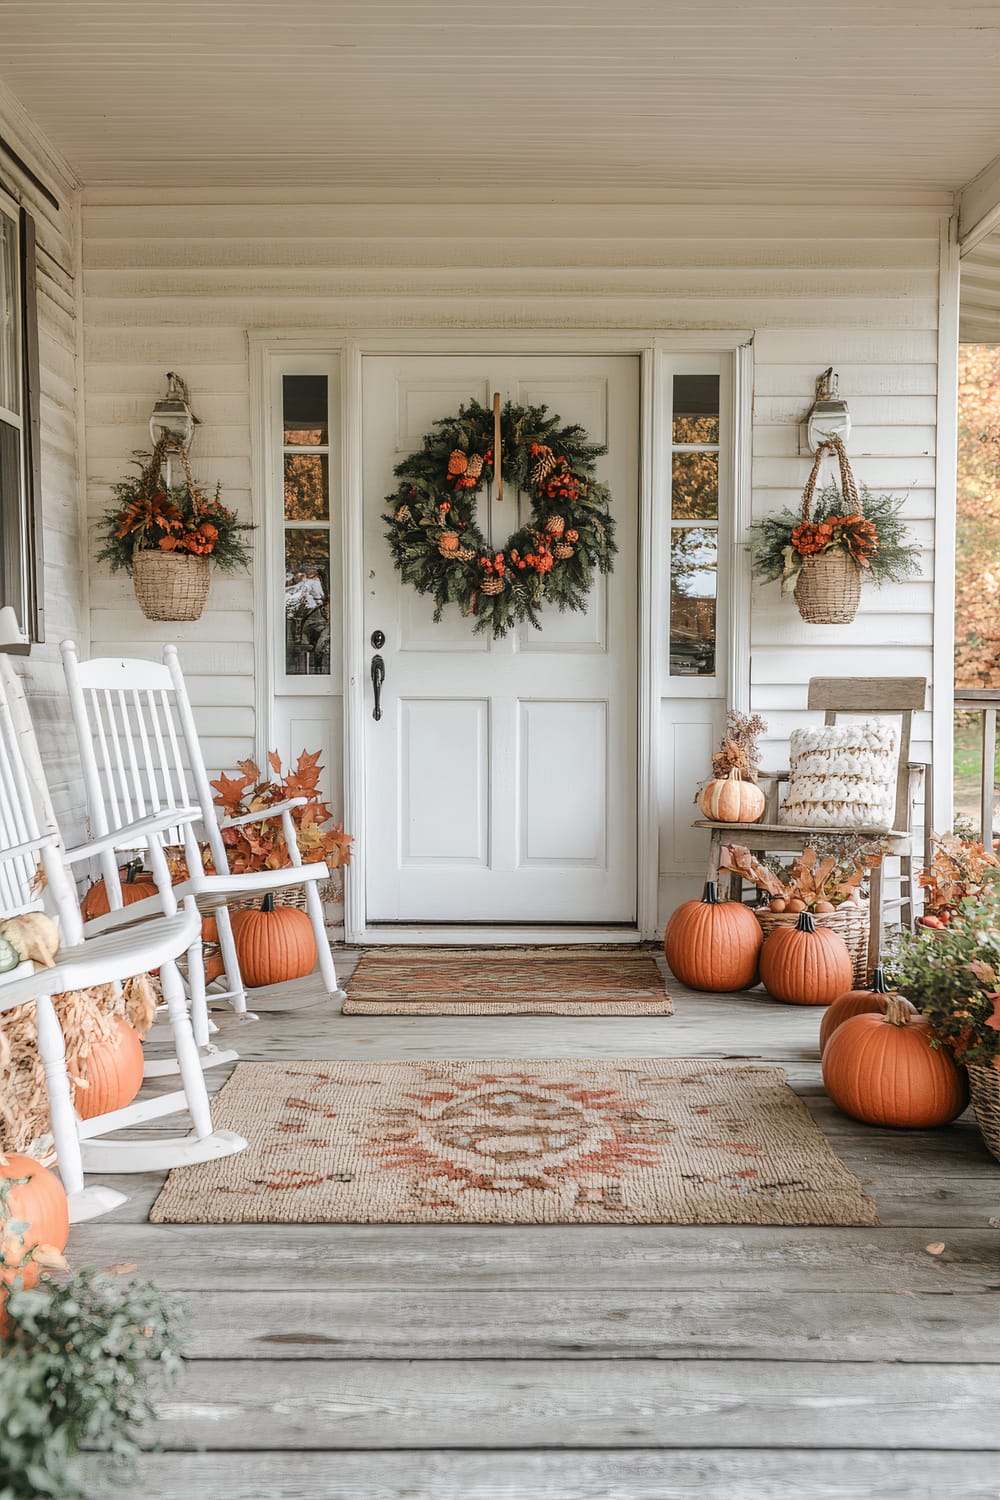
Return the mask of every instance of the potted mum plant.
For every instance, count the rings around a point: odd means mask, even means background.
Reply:
[[[750,531],[754,573],[764,581],[780,581],[782,592],[793,592],[802,618],[810,623],[851,623],[858,609],[863,578],[876,584],[899,581],[919,571],[919,548],[910,541],[900,514],[903,498],[873,494],[864,486],[858,491],[841,441],[833,437],[821,445],[804,492],[800,512],[788,508],[755,524]],[[821,458],[826,451],[834,452],[840,461],[842,485],[831,484],[815,492]]]
[[[139,473],[113,486],[114,502],[97,522],[102,545],[97,560],[109,563],[112,571],[125,570],[131,575],[140,607],[147,619],[182,621],[199,619],[208,596],[212,563],[224,573],[248,567],[251,559],[244,537],[252,528],[221,503],[219,484],[211,494],[195,483],[185,449],[178,439],[169,435],[162,437],[151,454],[137,452],[133,457]],[[184,483],[170,484],[169,459],[176,453],[183,468]]]
[[[935,929],[933,942],[921,933],[902,933],[889,964],[891,983],[908,997],[926,1019],[938,1044],[948,1047],[967,1068],[974,1111],[988,1149],[1000,1161],[1000,871],[989,869],[975,893],[963,896],[951,905],[947,924]]]
[[[0,1493],[8,1500],[90,1500],[109,1494],[108,1485],[132,1478],[142,1445],[142,1429],[156,1415],[156,1401],[180,1370],[180,1308],[175,1299],[144,1283],[123,1283],[114,1276],[88,1268],[56,1282],[45,1275],[34,1288],[14,1287],[8,1296],[6,1325],[0,1332]]]

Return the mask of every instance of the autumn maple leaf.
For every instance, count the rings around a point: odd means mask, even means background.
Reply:
[[[223,771],[216,780],[209,782],[217,794],[215,800],[216,804],[221,806],[227,813],[234,816],[238,814],[241,810],[244,791],[251,781],[246,775],[236,778],[230,778]]]
[[[997,984],[997,975],[992,965],[980,959],[974,959],[969,962],[969,969],[982,984],[993,986]]]
[[[993,1000],[993,1011],[991,1016],[985,1022],[986,1027],[993,1029],[1000,1032],[1000,991],[988,993],[987,998]]]

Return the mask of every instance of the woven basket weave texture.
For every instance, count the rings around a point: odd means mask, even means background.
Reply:
[[[844,939],[854,968],[854,984],[863,989],[868,983],[868,966],[869,904],[865,902],[860,906],[843,906],[831,913],[812,913],[816,927],[828,927]],[[775,913],[765,907],[754,910],[765,939],[779,926],[794,926],[798,923],[799,913]]]
[[[1000,1162],[1000,1070],[990,1066],[971,1064],[968,1067],[971,1101],[984,1142],[993,1156]]]
[[[146,549],[136,554],[133,566],[133,581],[137,600],[146,619],[164,621],[192,621],[200,618],[208,596],[211,578],[211,560],[209,556],[180,555]]]
[[[805,558],[794,589],[794,596],[802,619],[809,623],[847,624],[853,621],[860,603],[861,591],[861,572],[854,560],[844,552],[835,550]]]

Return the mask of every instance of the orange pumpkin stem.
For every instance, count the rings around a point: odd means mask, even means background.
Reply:
[[[805,910],[800,913],[798,921],[796,925],[796,930],[813,933],[816,931],[815,923],[812,915],[809,911]]]
[[[887,994],[892,993],[887,983],[882,965],[878,964],[875,968],[872,975],[871,992],[878,994]]]
[[[719,904],[716,884],[712,881],[708,881],[705,885],[702,899],[703,903],[713,905]]]
[[[908,1026],[912,1018],[913,1013],[905,999],[897,995],[893,995],[887,1000],[884,1018],[888,1024],[898,1027],[904,1027]]]
[[[261,906],[261,910],[268,913],[273,912],[274,908],[274,900],[273,893],[269,892],[264,896]]]

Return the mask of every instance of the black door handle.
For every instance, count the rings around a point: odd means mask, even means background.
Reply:
[[[374,694],[374,700],[373,717],[378,722],[382,717],[381,698],[381,691],[385,678],[385,664],[381,655],[377,654],[371,660],[371,676]]]

